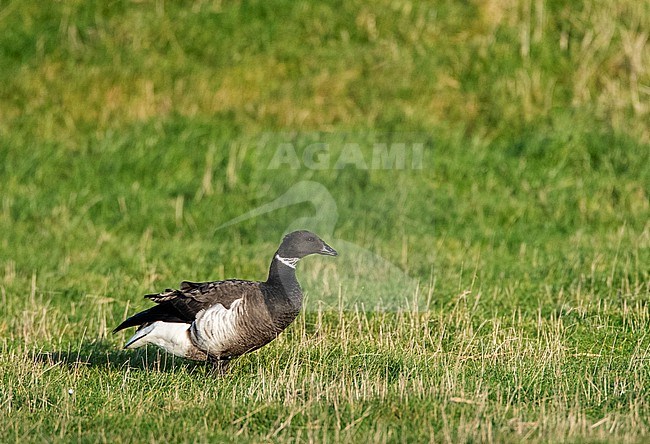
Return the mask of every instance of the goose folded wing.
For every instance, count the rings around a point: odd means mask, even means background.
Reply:
[[[247,294],[253,291],[259,291],[259,283],[234,279],[232,280],[210,282],[193,282],[185,281],[180,284],[180,289],[176,290],[168,289],[161,293],[144,296],[158,304],[172,306],[174,311],[180,314],[182,318],[193,321],[198,313],[211,307],[218,303],[229,309],[232,303]]]

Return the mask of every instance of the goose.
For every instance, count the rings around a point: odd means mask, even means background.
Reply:
[[[311,231],[300,230],[286,234],[271,261],[267,280],[263,282],[234,279],[208,282],[181,282],[179,289],[167,289],[161,293],[145,295],[157,305],[128,318],[114,329],[113,333],[131,327],[138,327],[135,333],[125,344],[124,349],[134,349],[149,344],[157,346],[169,353],[191,360],[208,361],[223,366],[232,359],[255,350],[269,343],[291,324],[301,310],[303,297],[300,285],[296,278],[296,266],[299,260],[311,254],[338,256],[337,252]]]

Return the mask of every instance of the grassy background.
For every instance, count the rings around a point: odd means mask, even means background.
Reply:
[[[650,4],[631,0],[569,3],[552,1],[410,2],[195,1],[32,2],[2,0],[0,10],[0,441],[160,442],[233,441],[498,441],[643,442],[650,432],[649,354],[650,228],[650,79],[648,39]],[[305,216],[334,247],[349,245],[353,254],[305,260],[298,273],[307,294],[307,311],[275,343],[237,361],[229,374],[219,378],[203,367],[151,351],[121,352],[124,337],[108,333],[126,314],[148,306],[139,295],[177,284],[180,279],[264,278],[269,257],[287,226]],[[358,143],[369,160],[374,140],[425,143],[422,169],[269,168],[278,143],[290,141],[300,154],[311,139],[331,144],[332,165],[346,142]],[[217,226],[308,182],[319,184],[335,205],[336,217],[316,211],[321,202],[305,191],[306,201],[218,231]],[[424,311],[365,311],[346,304],[359,296],[376,295],[429,302]],[[357,259],[358,252],[379,254],[420,285],[416,290],[393,281],[376,285],[377,268]]]

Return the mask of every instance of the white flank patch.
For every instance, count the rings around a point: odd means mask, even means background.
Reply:
[[[282,257],[277,254],[276,254],[275,258],[285,265],[295,269],[297,262],[301,259],[297,258],[286,258]]]
[[[192,340],[200,350],[206,351],[209,354],[218,355],[230,344],[233,339],[237,337],[237,321],[241,315],[242,309],[242,299],[237,299],[231,305],[230,309],[226,309],[222,304],[216,304],[206,310],[199,312],[191,327],[190,332]]]
[[[126,343],[125,348],[137,348],[147,344],[153,344],[176,356],[185,357],[193,347],[188,332],[191,324],[181,323],[170,323],[161,321],[157,321],[152,324],[144,328],[139,329],[130,340]]]

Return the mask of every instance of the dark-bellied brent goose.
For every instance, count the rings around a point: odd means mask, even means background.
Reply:
[[[301,309],[303,295],[295,274],[297,262],[307,255],[314,254],[336,256],[337,252],[312,232],[301,230],[286,235],[272,259],[267,280],[260,282],[232,279],[220,281],[196,283],[183,281],[178,290],[167,289],[163,292],[144,296],[158,304],[146,310],[131,316],[114,329],[114,333],[129,327],[138,326],[137,332],[126,342],[125,348],[130,349],[149,344],[155,345],[174,355],[193,360],[207,360],[224,367],[231,359],[260,348],[274,339],[295,319]]]

